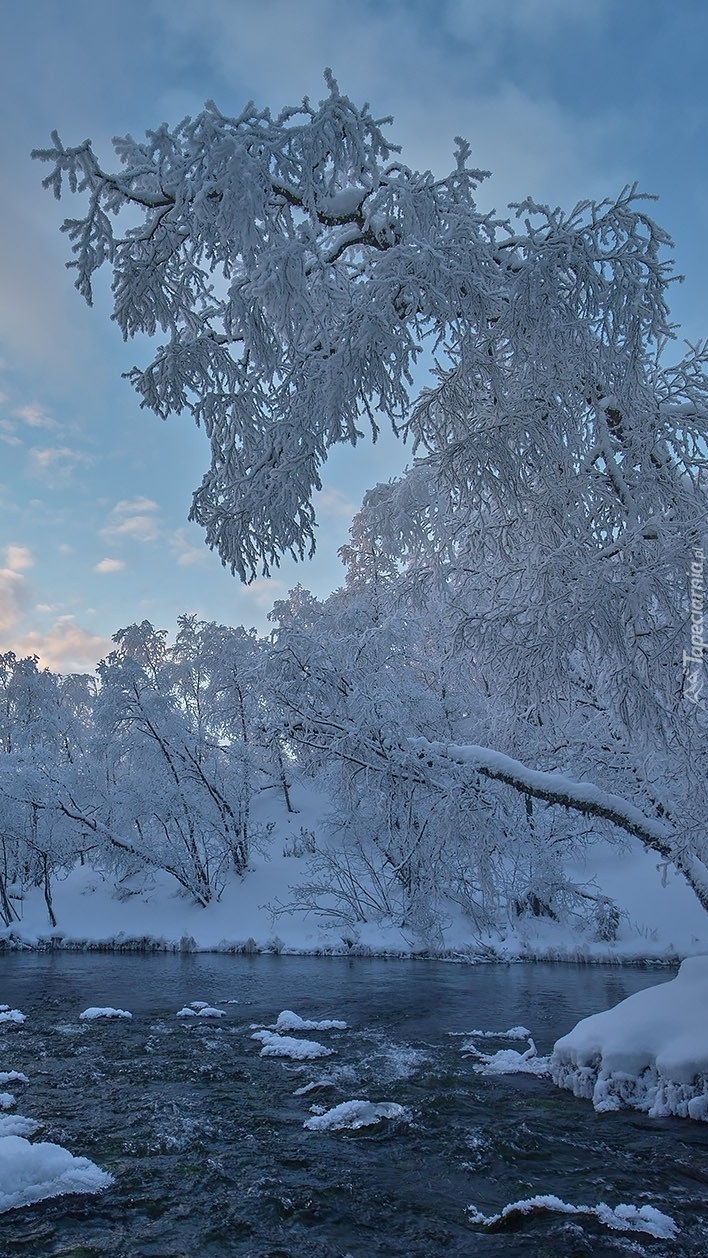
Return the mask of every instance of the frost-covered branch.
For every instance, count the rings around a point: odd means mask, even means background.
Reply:
[[[211,102],[198,117],[114,142],[122,170],[107,173],[88,142],[71,149],[54,134],[52,147],[35,154],[53,165],[45,186],[86,198],[85,216],[66,221],[79,289],[90,302],[93,277],[106,263],[113,273],[114,317],[125,336],[166,334],[151,363],[129,373],[144,405],[162,417],[186,409],[204,429],[211,446],[211,465],[194,496],[191,514],[223,561],[245,580],[271,568],[285,552],[301,559],[314,548],[316,522],[312,502],[329,448],[342,442],[355,444],[366,427],[376,436],[381,416],[440,462],[441,474],[471,501],[508,488],[507,461],[522,459],[525,445],[547,463],[586,468],[583,496],[593,500],[599,537],[612,541],[612,514],[642,521],[643,501],[634,482],[639,465],[686,464],[686,451],[699,448],[708,410],[704,350],[697,346],[683,362],[664,368],[660,359],[673,335],[667,303],[669,237],[647,216],[636,188],[627,188],[614,200],[581,203],[568,214],[527,200],[513,207],[515,224],[479,212],[473,194],[484,173],[469,165],[469,145],[458,140],[455,168],[442,180],[404,166],[382,120],[344,96],[328,72],[329,95],[315,108],[308,100],[276,117],[249,104],[237,118],[225,117]],[[444,350],[436,381],[416,399],[411,374],[424,346]],[[130,224],[121,236],[113,228],[127,213]]]

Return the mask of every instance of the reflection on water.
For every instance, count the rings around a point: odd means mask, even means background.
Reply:
[[[31,1258],[212,1258],[343,1258],[514,1255],[704,1255],[708,1246],[708,1127],[675,1120],[650,1120],[638,1114],[595,1115],[590,1106],[532,1076],[488,1078],[475,1074],[450,1032],[527,1025],[542,1053],[581,1017],[666,977],[667,972],[545,965],[465,967],[426,962],[271,957],[56,955],[3,955],[0,999],[28,1014],[24,1028],[0,1027],[0,1069],[25,1071],[31,1084],[18,1090],[18,1112],[43,1120],[39,1138],[57,1141],[114,1174],[115,1186],[98,1197],[66,1197],[4,1215],[0,1221],[0,1253]],[[678,1221],[682,1233],[673,1243],[610,1233],[594,1220],[547,1215],[527,1220],[510,1232],[487,1234],[469,1225],[465,1208],[471,1203],[489,1215],[516,1199],[550,1192],[574,1204],[652,1204]],[[344,1018],[348,1030],[305,1033],[336,1050],[335,1055],[313,1062],[262,1059],[251,1032],[287,1008],[309,1018]],[[353,1131],[306,1131],[312,1104],[326,1110],[351,1099],[396,1103],[412,1113],[411,1123],[390,1121]],[[79,1013],[92,1004],[131,1009],[133,1021],[80,1023]],[[227,1011],[219,1021],[178,1020],[175,1012],[198,999]]]

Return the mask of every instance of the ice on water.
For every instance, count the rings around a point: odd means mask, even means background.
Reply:
[[[60,1145],[47,1142],[30,1143],[24,1136],[17,1134],[4,1134],[0,1140],[0,1213],[65,1194],[84,1193],[96,1193],[112,1184],[112,1177],[86,1158],[74,1156]]]
[[[122,1009],[110,1007],[89,1007],[78,1015],[81,1021],[91,1021],[101,1019],[132,1019],[132,1013]]]
[[[26,1015],[19,1010],[10,1008],[7,1004],[0,1004],[0,1023],[13,1023],[19,1025],[23,1024],[26,1020]]]
[[[474,1030],[468,1033],[473,1039],[465,1040],[461,1047],[461,1053],[474,1059],[473,1069],[477,1073],[490,1076],[523,1073],[546,1077],[549,1073],[549,1059],[539,1055],[533,1038],[528,1030],[522,1025],[503,1032]],[[527,1039],[528,1046],[526,1050],[520,1051],[510,1048],[504,1048],[490,1054],[478,1049],[475,1040],[480,1038],[487,1040],[514,1040]]]
[[[392,1120],[406,1123],[411,1121],[410,1111],[395,1102],[374,1103],[360,1098],[343,1102],[328,1110],[316,1113],[303,1124],[304,1128],[311,1131],[330,1131],[346,1129],[356,1130],[377,1124],[385,1120]]]
[[[468,1207],[468,1217],[470,1222],[491,1230],[499,1230],[506,1222],[511,1226],[524,1216],[547,1212],[595,1218],[610,1230],[625,1232],[642,1232],[655,1238],[674,1239],[678,1233],[677,1226],[672,1218],[650,1205],[637,1206],[622,1203],[613,1208],[602,1202],[595,1206],[575,1205],[566,1202],[554,1195],[538,1195],[531,1198],[518,1200],[508,1204],[497,1214],[486,1216],[473,1205]]]
[[[214,1019],[225,1017],[226,1013],[224,1010],[211,1006],[208,1002],[200,1001],[195,1001],[179,1010],[176,1015],[178,1018],[187,1019],[193,1018]]]
[[[316,1041],[285,1036],[267,1030],[261,1030],[253,1033],[251,1038],[260,1042],[262,1046],[260,1057],[281,1057],[296,1060],[310,1060],[333,1055],[333,1050]]]
[[[13,1135],[21,1136],[25,1137],[34,1134],[43,1125],[36,1120],[20,1115],[1,1114],[0,1117],[0,1148],[2,1138],[6,1136]],[[0,1179],[0,1192],[2,1189],[2,1182]]]
[[[346,1021],[332,1019],[316,1020],[304,1019],[297,1014],[290,1010],[284,1010],[279,1015],[272,1029],[279,1033],[297,1031],[310,1031],[347,1030],[347,1025]]]

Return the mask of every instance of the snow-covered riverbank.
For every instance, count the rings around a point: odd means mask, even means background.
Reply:
[[[594,878],[597,886],[616,901],[621,913],[615,940],[600,939],[585,931],[545,918],[521,917],[496,934],[476,935],[469,921],[452,906],[438,936],[425,939],[397,926],[373,921],[354,924],[330,922],[295,907],[274,917],[273,907],[291,904],[309,872],[306,858],[283,855],[294,846],[285,839],[272,845],[269,856],[257,855],[245,879],[234,878],[217,902],[201,908],[176,891],[173,878],[158,872],[129,884],[81,865],[55,883],[53,897],[57,928],[51,928],[40,888],[32,889],[16,906],[21,918],[0,932],[0,947],[57,947],[128,950],[281,952],[288,953],[330,953],[399,956],[436,956],[463,959],[653,962],[677,963],[684,957],[708,951],[708,918],[681,877],[667,870],[663,882],[654,858],[639,848],[629,853],[600,843],[577,876],[579,883]],[[290,823],[296,836],[303,821],[299,814]]]

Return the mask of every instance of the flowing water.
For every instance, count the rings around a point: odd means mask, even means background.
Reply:
[[[66,1196],[0,1215],[1,1258],[220,1258],[229,1254],[250,1258],[428,1258],[603,1255],[704,1256],[708,1251],[708,1125],[678,1120],[652,1120],[633,1112],[601,1115],[544,1079],[527,1076],[486,1077],[475,1073],[454,1032],[528,1026],[542,1054],[580,1018],[672,975],[665,971],[538,965],[460,967],[442,963],[328,958],[7,954],[0,957],[0,999],[28,1015],[23,1027],[0,1025],[0,1069],[25,1071],[30,1085],[15,1087],[18,1112],[43,1121],[37,1139],[56,1141],[115,1175],[114,1186],[97,1196]],[[674,1241],[610,1232],[595,1220],[547,1213],[525,1219],[512,1229],[491,1233],[468,1221],[467,1205],[492,1214],[510,1201],[548,1193],[575,1204],[651,1204],[674,1218],[681,1231]],[[272,1023],[283,1008],[312,1019],[343,1018],[348,1030],[304,1033],[337,1050],[323,1061],[298,1062],[261,1058],[253,1026]],[[406,1106],[411,1122],[390,1121],[356,1131],[308,1131],[302,1126],[316,1103],[327,1109],[343,1101],[361,1098]],[[209,1001],[227,1012],[219,1021],[177,1020],[175,1011],[195,1000]],[[81,1022],[78,1013],[92,1005],[128,1008],[134,1020]],[[324,1078],[321,1089],[296,1096],[296,1090]]]

